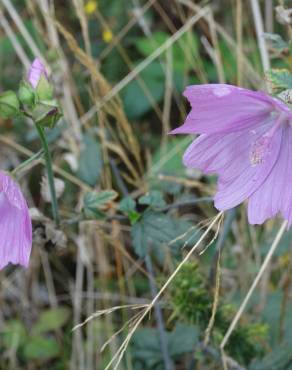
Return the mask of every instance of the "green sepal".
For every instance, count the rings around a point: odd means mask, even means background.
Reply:
[[[53,89],[49,82],[44,74],[42,74],[40,78],[37,86],[35,90],[39,101],[49,101],[53,99]]]
[[[0,117],[5,118],[12,118],[20,114],[20,106],[19,101],[16,94],[12,91],[6,91],[0,95]]]
[[[31,85],[25,81],[22,81],[20,84],[19,90],[18,91],[18,95],[19,99],[22,104],[27,106],[31,108],[35,104],[36,98],[35,92]]]
[[[52,101],[44,101],[37,103],[31,113],[32,113],[32,118],[35,123],[37,123],[43,127],[53,128],[56,124],[62,115],[59,107],[56,101],[54,100],[50,100]]]

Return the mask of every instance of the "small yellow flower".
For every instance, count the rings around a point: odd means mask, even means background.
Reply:
[[[102,38],[104,42],[109,43],[111,42],[113,38],[113,34],[110,29],[107,29],[103,30],[102,34]]]
[[[96,11],[97,7],[97,2],[93,0],[89,0],[85,5],[84,9],[86,14],[90,15],[94,13]]]

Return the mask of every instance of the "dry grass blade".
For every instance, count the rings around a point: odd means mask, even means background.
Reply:
[[[126,309],[126,308],[134,310],[136,309],[140,309],[149,306],[145,304],[131,304],[129,305],[125,305],[117,306],[102,310],[100,310],[96,312],[87,318],[82,323],[75,325],[72,329],[72,331],[74,331],[80,328],[85,325],[92,320],[101,316],[110,314],[118,310]]]
[[[164,284],[155,297],[137,320],[133,327],[130,331],[126,338],[121,345],[119,349],[108,364],[104,370],[109,370],[114,363],[115,363],[113,370],[117,369],[122,359],[128,345],[128,344],[132,337],[134,333],[143,320],[150,312],[163,293],[169,285],[180,270],[183,265],[188,261],[191,256],[200,245],[201,243],[206,237],[212,229],[215,224],[222,218],[224,212],[220,212],[214,218],[210,224],[207,229],[202,235],[197,242],[186,255],[168,279]]]
[[[94,60],[79,47],[76,41],[72,35],[57,21],[55,21],[58,29],[63,36],[66,40],[70,48],[79,62],[87,68],[92,76],[98,84],[99,97],[101,101],[109,94],[111,90],[110,86],[106,80],[101,73],[100,73]],[[110,106],[106,109],[107,113],[115,117],[120,124],[121,132],[125,132],[122,137],[124,144],[131,150],[137,161],[141,169],[142,168],[140,155],[139,152],[139,145],[130,124],[124,114],[121,102],[116,95],[116,100],[112,101],[111,102]],[[87,121],[92,118],[96,111],[92,115]],[[139,174],[137,173],[136,177],[139,178]],[[81,122],[85,122],[82,117]]]
[[[198,13],[189,19],[184,26],[183,26],[173,35],[164,43],[158,48],[148,57],[142,62],[131,72],[124,78],[111,90],[108,93],[97,105],[92,107],[80,120],[84,123],[91,119],[95,113],[106,105],[112,99],[140,73],[150,64],[158,57],[169,48],[188,30],[197,22],[209,12],[209,8],[207,7],[201,9]]]

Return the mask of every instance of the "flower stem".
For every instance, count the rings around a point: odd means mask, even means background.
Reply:
[[[54,179],[52,165],[52,160],[44,129],[42,126],[37,123],[36,122],[36,127],[41,141],[44,152],[45,159],[47,171],[48,181],[50,191],[52,206],[52,210],[53,216],[56,226],[59,226],[60,222],[56,193]]]

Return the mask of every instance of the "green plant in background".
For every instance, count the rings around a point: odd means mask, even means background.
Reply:
[[[179,275],[175,278],[171,289],[170,302],[173,307],[173,311],[172,318],[184,317],[186,321],[198,328],[201,335],[200,341],[203,341],[203,334],[207,327],[211,316],[212,310],[213,295],[210,288],[207,284],[207,280],[197,262],[184,264]],[[243,322],[234,330],[226,349],[228,354],[242,364],[248,365],[254,358],[260,357],[265,353],[267,344],[268,325],[264,323],[260,324],[259,323],[253,324],[246,317]],[[218,348],[222,339],[234,316],[235,308],[231,305],[221,300],[216,313],[214,326],[212,330],[210,346],[214,346],[214,348]]]
[[[34,361],[41,364],[61,358],[60,362],[66,367],[67,355],[65,350],[64,352],[64,342],[58,337],[58,331],[62,330],[67,323],[70,317],[70,309],[64,306],[57,307],[59,308],[43,310],[36,321],[28,331],[21,320],[14,319],[7,321],[3,329],[0,333],[0,347],[1,361],[5,359],[7,353],[13,348],[13,350],[17,355],[17,362],[20,364],[29,361]]]

